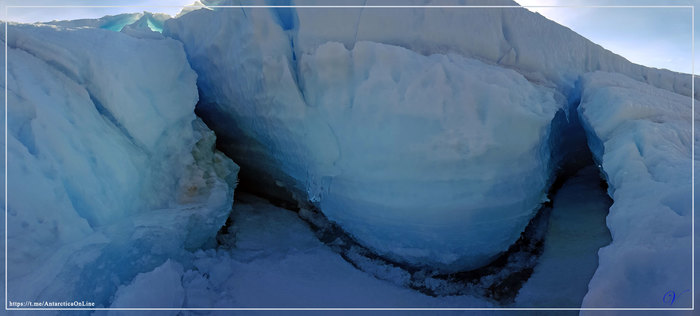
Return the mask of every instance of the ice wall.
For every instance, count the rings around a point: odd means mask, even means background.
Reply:
[[[140,272],[149,271],[171,258],[177,259],[187,255],[184,249],[195,249],[211,241],[230,211],[238,167],[221,153],[214,150],[215,135],[192,113],[198,98],[195,84],[196,76],[188,64],[180,42],[168,39],[152,40],[134,38],[121,33],[98,29],[66,29],[54,26],[11,25],[7,33],[7,56],[8,196],[8,292],[10,300],[90,300],[104,307],[119,285],[128,281]]]
[[[449,271],[475,268],[487,263],[516,240],[545,197],[549,168],[548,130],[551,120],[565,102],[553,89],[533,84],[517,72],[452,53],[426,56],[403,47],[368,41],[357,42],[351,49],[338,42],[324,42],[314,49],[298,50],[290,34],[297,32],[295,19],[276,11],[232,8],[213,11],[198,10],[166,22],[164,34],[183,42],[192,66],[199,74],[198,84],[202,97],[197,111],[222,138],[223,147],[265,188],[286,187],[304,201],[311,201],[325,214],[362,243],[380,254],[397,261]]]
[[[691,307],[691,287],[691,193],[691,125],[692,115],[690,98],[652,87],[619,74],[596,72],[584,76],[582,80],[582,96],[579,112],[588,134],[590,147],[609,184],[609,194],[614,201],[606,221],[612,235],[613,242],[599,251],[599,267],[589,285],[590,290],[583,302],[583,307]],[[674,300],[666,296],[669,291],[674,291]]]
[[[575,85],[583,74],[600,70],[617,73],[616,80],[657,88],[654,93],[691,96],[691,76],[633,64],[569,30],[534,13],[519,8],[411,9],[276,9],[270,10],[225,8],[214,12],[201,10],[189,13],[167,23],[165,33],[184,42],[191,64],[200,75],[198,83],[204,96],[199,109],[210,125],[225,137],[228,150],[244,164],[264,187],[285,186],[301,197],[317,202],[325,214],[377,251],[394,258],[444,267],[450,260],[436,252],[422,252],[416,240],[450,239],[449,230],[430,221],[451,216],[463,227],[479,222],[479,218],[461,218],[434,206],[444,201],[457,201],[466,209],[476,212],[473,205],[490,205],[488,193],[459,181],[469,171],[472,148],[493,148],[479,141],[489,139],[487,129],[468,119],[482,120],[478,112],[459,118],[466,126],[480,126],[464,134],[479,135],[477,140],[442,133],[430,128],[430,111],[421,112],[419,120],[403,119],[404,127],[388,118],[422,108],[413,106],[413,102],[424,102],[432,110],[445,99],[465,101],[445,91],[432,94],[440,85],[440,76],[427,74],[429,68],[420,65],[445,55],[451,61],[463,59],[493,70],[513,69],[537,89],[553,87],[552,98],[556,104],[571,103],[582,87]],[[427,158],[406,148],[421,143],[421,138],[432,133],[438,138],[456,141],[446,146],[455,149],[466,143],[469,153],[458,152],[462,164],[436,163],[442,155],[438,147],[426,147],[432,150]],[[472,100],[474,105],[497,104],[499,99],[478,83],[470,83],[464,93],[472,96],[489,95]],[[428,78],[415,95],[402,94],[402,77],[408,74]],[[599,162],[604,162],[602,145],[589,125],[589,140]],[[472,1],[418,1],[401,4],[485,4]],[[377,67],[363,68],[359,53],[376,58]],[[397,53],[378,58],[373,54],[379,50],[397,52],[412,58],[401,59]],[[346,5],[373,5],[373,1],[342,1]],[[618,208],[628,203],[627,197],[614,197]],[[611,181],[612,191],[629,185]],[[326,3],[305,0],[295,4],[310,5]],[[517,196],[529,196],[525,192],[507,188]],[[611,271],[607,264],[615,265],[601,260],[602,271]],[[546,139],[546,133],[533,133],[541,142]],[[454,74],[445,71],[445,79],[457,80]],[[394,97],[405,107],[391,107]],[[483,213],[497,218],[505,216],[491,211]],[[456,238],[480,239],[465,233]],[[508,229],[499,226],[501,236],[508,235]],[[477,235],[493,237],[492,232],[481,231]],[[438,249],[449,246],[431,244],[430,249]],[[507,126],[513,121],[505,119],[498,122]],[[487,160],[506,167],[505,161]],[[473,177],[474,183],[484,183],[484,179]],[[527,106],[512,101],[513,108]],[[455,113],[443,112],[444,117],[452,117]],[[610,166],[612,173],[622,167]],[[442,179],[439,172],[451,173]],[[620,239],[611,248],[625,243]],[[465,249],[449,249],[457,254]],[[431,229],[445,234],[438,237]],[[610,112],[619,107],[608,105]],[[501,179],[502,173],[489,179]],[[504,153],[495,151],[493,158]],[[535,101],[539,106],[549,102]],[[476,198],[464,192],[475,192]],[[611,126],[624,123],[616,120]],[[239,4],[223,2],[211,4]]]

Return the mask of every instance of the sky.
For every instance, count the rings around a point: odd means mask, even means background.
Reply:
[[[111,15],[146,11],[167,13],[173,16],[180,12],[183,6],[192,4],[196,0],[106,0],[102,1],[90,0],[0,0],[0,11],[0,19],[9,21],[31,23],[40,21],[67,20],[86,18],[98,18],[107,15]],[[7,8],[7,14],[8,18],[5,17],[5,7],[10,6],[63,6],[124,6],[126,7],[95,8],[62,8],[58,7],[46,8],[19,8],[13,7]]]
[[[690,8],[592,8],[579,6],[692,6],[697,5],[699,10],[695,14],[696,19],[700,25],[700,0],[514,0],[524,6],[568,6],[570,7],[527,8],[571,29],[594,42],[620,55],[633,62],[647,66],[688,73],[692,72],[692,12]],[[107,0],[98,2],[89,0],[3,0],[0,6],[0,19],[28,23],[40,21],[62,20],[84,18],[94,18],[122,13],[147,11],[167,13],[171,15],[177,14],[183,5],[191,4],[195,0]],[[118,8],[7,8],[7,18],[5,14],[5,7],[14,5],[30,6],[83,5],[100,5],[133,6]],[[700,44],[700,29],[696,24],[695,40]],[[694,55],[700,61],[700,52]]]
[[[550,19],[573,30],[581,35],[611,51],[618,54],[635,63],[658,68],[664,68],[680,72],[691,73],[693,60],[692,55],[692,8],[602,8],[562,7],[540,8],[528,7],[529,10],[537,12]],[[523,6],[671,6],[698,6],[695,15],[695,42],[700,44],[700,18],[700,0],[514,0]],[[700,68],[700,47],[697,47],[695,57],[699,62],[697,68]]]

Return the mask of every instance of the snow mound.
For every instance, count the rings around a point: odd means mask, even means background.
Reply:
[[[596,72],[582,77],[582,96],[579,112],[588,134],[589,145],[609,184],[609,194],[615,201],[606,220],[614,241],[599,251],[599,267],[589,285],[590,290],[583,301],[583,307],[691,307],[691,293],[680,294],[691,288],[691,149],[693,142],[691,135],[691,99],[633,80],[619,74]],[[665,296],[670,290],[679,295],[673,300]]]
[[[8,168],[8,287],[10,300],[92,300],[99,306],[106,306],[119,285],[131,280],[137,273],[152,270],[168,259],[183,256],[185,249],[194,249],[212,241],[230,211],[238,167],[214,148],[215,135],[192,113],[198,98],[195,83],[196,75],[188,65],[181,44],[169,39],[157,40],[137,39],[120,33],[99,29],[66,29],[53,26],[10,25],[8,31],[7,134]]]
[[[182,274],[184,273],[183,266],[168,259],[165,263],[149,272],[138,274],[130,284],[118,287],[112,307],[125,307],[136,308],[140,307],[161,308],[177,308],[182,306],[184,300],[185,292],[182,286],[181,281]],[[171,314],[176,315],[175,310]]]
[[[230,248],[224,247],[194,252],[193,267],[183,273],[182,282],[185,289],[185,306],[194,308],[219,307],[269,307],[273,308],[306,307],[330,308],[337,307],[425,307],[492,307],[493,302],[466,295],[437,297],[428,296],[416,291],[381,280],[357,269],[329,247],[322,243],[306,223],[293,212],[270,205],[268,201],[245,194],[238,194],[225,240],[230,238]]]
[[[564,104],[551,89],[532,84],[517,72],[453,54],[422,55],[401,47],[371,42],[357,42],[350,51],[341,43],[327,42],[310,51],[297,54],[293,50],[288,36],[271,10],[226,9],[217,11],[197,10],[166,22],[164,34],[183,41],[192,67],[199,73],[198,83],[202,96],[198,112],[222,138],[224,148],[266,188],[284,186],[302,199],[315,203],[326,216],[373,250],[394,260],[414,265],[427,265],[447,271],[475,268],[488,262],[514,242],[545,198],[549,170],[548,127],[556,112]]]

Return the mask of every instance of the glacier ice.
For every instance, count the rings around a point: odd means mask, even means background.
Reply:
[[[244,171],[267,175],[275,181],[269,187],[281,184],[301,198],[314,202],[326,216],[374,251],[397,261],[449,270],[476,268],[488,262],[514,242],[544,200],[549,173],[548,127],[555,113],[564,104],[552,89],[533,84],[517,72],[453,54],[422,55],[402,47],[366,41],[356,43],[351,50],[336,42],[321,43],[313,52],[294,53],[284,30],[269,10],[226,9],[217,11],[199,10],[166,22],[164,34],[183,41],[192,67],[200,74],[197,82],[203,96],[197,110],[222,137],[224,147],[243,167]]]
[[[615,73],[595,72],[582,76],[582,96],[579,111],[583,123],[586,128],[591,149],[609,184],[609,194],[614,201],[606,221],[612,235],[612,244],[601,249],[599,266],[589,285],[591,289],[584,299],[583,307],[614,307],[625,306],[646,307],[690,307],[691,294],[677,297],[671,306],[663,298],[668,291],[680,292],[691,288],[691,222],[691,147],[693,143],[691,136],[692,111],[690,98],[659,89]]]
[[[68,28],[99,28],[118,32],[131,25],[140,25],[145,26],[154,31],[161,33],[164,21],[171,18],[169,15],[162,13],[140,12],[142,13],[127,13],[115,15],[108,15],[101,18],[95,19],[62,20],[58,21],[42,22],[42,24],[53,25]]]
[[[8,32],[8,251],[10,299],[94,299],[100,306],[229,304],[239,298],[258,303],[266,287],[246,288],[255,281],[275,282],[279,276],[265,269],[288,271],[286,279],[297,289],[321,296],[330,283],[357,279],[350,289],[384,289],[395,294],[365,298],[378,305],[378,297],[442,305],[446,301],[421,300],[416,293],[393,288],[355,270],[319,244],[291,214],[281,215],[280,210],[239,208],[234,235],[247,238],[226,240],[237,249],[188,252],[211,244],[229,213],[239,167],[213,148],[218,145],[243,166],[240,176],[251,190],[311,203],[361,243],[389,260],[450,272],[480,267],[510,246],[545,199],[555,165],[570,156],[557,157],[557,119],[581,119],[590,147],[615,201],[607,220],[614,242],[600,250],[600,261],[583,302],[584,307],[686,307],[691,295],[680,296],[690,285],[690,145],[690,98],[691,76],[633,64],[569,30],[524,9],[260,9],[189,9],[172,19],[146,12],[94,19],[49,22],[42,26],[10,25]],[[274,302],[301,304],[319,302],[277,290]],[[669,290],[679,293],[672,306],[662,299]],[[147,301],[148,286],[167,288]],[[448,4],[435,1],[408,1],[403,4]],[[451,1],[455,4],[489,4],[482,1]],[[411,278],[397,266],[396,279]],[[342,4],[365,5],[373,2],[348,0]],[[327,271],[336,268],[346,274],[341,278]],[[226,1],[202,1],[206,4],[239,4]],[[205,123],[193,116],[194,105]]]
[[[213,241],[214,236],[229,214],[238,167],[221,153],[214,150],[214,134],[192,113],[199,96],[195,85],[196,75],[189,66],[180,43],[170,39],[152,40],[135,38],[122,33],[92,28],[71,28],[10,24],[6,35],[8,49],[7,116],[8,290],[9,300],[90,300],[104,307],[119,286],[133,278],[138,273],[152,270],[170,258],[176,259],[187,255],[186,249],[195,249]]]
[[[39,24],[53,25],[65,28],[97,28],[126,33],[133,37],[142,38],[159,39],[163,38],[161,34],[165,20],[170,19],[169,15],[162,13],[153,13],[145,11],[140,13],[125,13],[112,16],[108,15],[101,18],[93,19],[63,20],[58,21],[42,22]]]
[[[650,291],[635,297],[636,289],[681,284],[690,261],[671,265],[670,272],[657,272],[665,281],[625,275],[623,271],[655,271],[658,262],[642,254],[627,237],[645,233],[649,241],[670,226],[675,233],[650,243],[649,255],[662,253],[684,259],[687,223],[689,186],[681,185],[690,170],[679,167],[690,163],[689,116],[679,104],[690,104],[692,76],[633,64],[567,29],[526,10],[485,8],[457,10],[426,9],[298,9],[291,11],[228,8],[192,11],[165,23],[164,34],[182,41],[193,69],[197,71],[202,100],[196,110],[221,137],[223,147],[245,167],[241,177],[273,196],[283,189],[293,192],[297,199],[313,201],[323,213],[376,252],[397,261],[449,270],[473,268],[489,260],[520,232],[537,204],[543,201],[548,177],[556,161],[549,161],[549,123],[560,108],[568,116],[582,116],[592,150],[604,173],[622,179],[649,171],[655,180],[634,185],[608,179],[615,203],[607,222],[613,233],[613,243],[601,251],[600,266],[583,305],[591,307],[621,305],[632,301],[657,307],[663,294]],[[631,222],[632,211],[616,211],[642,202],[673,210],[656,230],[625,228],[616,218]],[[635,116],[656,111],[651,107],[629,109],[640,97],[664,105],[673,100],[676,115],[668,119]],[[532,151],[499,148],[498,124],[518,130],[503,136]],[[646,156],[624,167],[622,156],[635,147]],[[613,253],[628,246],[631,265],[617,264]],[[636,198],[659,188],[669,196],[654,202]],[[583,100],[578,114],[569,103],[581,94]],[[539,130],[511,124],[538,121]],[[603,79],[612,88],[591,87],[591,82]],[[593,91],[607,91],[593,103],[588,102]],[[624,92],[618,85],[635,86],[639,94]],[[671,139],[662,152],[654,139]],[[469,86],[458,90],[452,80],[469,82]],[[622,125],[626,125],[615,138],[606,134]],[[497,90],[498,82],[508,82],[509,91]],[[664,251],[660,242],[680,241]],[[344,1],[350,5],[365,5],[366,1]],[[454,1],[454,4],[480,4],[473,1]],[[604,297],[613,290],[627,294]],[[413,4],[446,4],[422,0]],[[667,158],[662,158],[669,148],[675,151]],[[520,198],[523,203],[503,207]],[[590,72],[616,73],[612,77]],[[507,111],[494,110],[507,103]],[[522,164],[537,160],[536,166]],[[475,155],[485,153],[481,162]]]
[[[148,12],[144,12],[140,18],[134,22],[124,26],[120,31],[124,33],[128,34],[133,37],[159,39],[164,37],[160,33],[162,32],[163,24],[166,18],[161,17],[162,14],[153,14]],[[170,16],[164,15],[168,18]]]
[[[561,91],[566,92],[573,88],[579,75],[597,70],[624,74],[630,78],[687,96],[691,94],[691,75],[677,73],[664,69],[651,68],[632,63],[583,37],[567,28],[523,8],[436,8],[432,9],[416,8],[394,9],[388,8],[340,9],[325,8],[296,10],[297,28],[293,31],[294,48],[297,55],[314,50],[318,45],[330,41],[340,42],[350,48],[359,41],[372,41],[404,47],[424,55],[454,53],[517,70],[529,79],[540,84],[557,87]],[[431,0],[402,0],[402,5],[487,5],[520,6],[514,1],[453,0],[449,1]],[[343,5],[380,5],[379,1],[345,0]],[[325,5],[324,0],[308,0],[303,5]],[[700,92],[696,91],[695,98],[700,98]]]

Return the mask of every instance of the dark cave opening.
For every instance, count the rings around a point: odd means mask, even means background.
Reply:
[[[551,164],[553,165],[553,170],[554,176],[548,192],[549,197],[554,196],[561,187],[565,181],[575,175],[578,171],[587,166],[594,166],[596,165],[589,145],[585,130],[582,125],[577,111],[580,101],[580,96],[575,96],[568,101],[567,108],[557,112],[551,124],[550,133]]]

